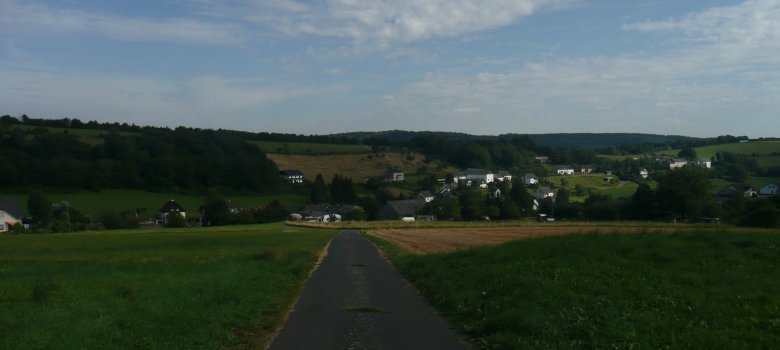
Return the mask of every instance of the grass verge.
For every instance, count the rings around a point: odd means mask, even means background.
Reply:
[[[375,237],[371,237],[397,267],[457,329],[484,349],[559,348],[669,348],[748,349],[773,347],[780,343],[780,283],[776,277],[780,262],[780,236],[776,233],[731,233],[700,230],[673,234],[644,233],[630,234],[579,234],[512,242],[498,246],[477,248],[448,254],[415,255],[407,254]]]
[[[333,231],[293,228],[273,224],[212,229],[137,231],[51,235],[0,236],[0,348],[46,348],[75,349],[134,348],[208,349],[237,347],[256,348],[263,347],[283,319],[323,247],[333,235]]]

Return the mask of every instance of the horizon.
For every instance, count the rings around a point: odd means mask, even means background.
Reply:
[[[258,133],[273,133],[293,135],[312,136],[338,136],[351,134],[370,133],[405,132],[412,133],[446,133],[459,134],[476,137],[497,137],[509,135],[526,136],[565,135],[646,135],[672,137],[701,138],[699,139],[716,138],[722,136],[747,137],[752,140],[757,138],[753,138],[746,135],[732,135],[726,134],[700,137],[680,134],[661,134],[637,132],[560,132],[538,133],[518,133],[512,132],[497,134],[473,134],[464,132],[433,130],[416,130],[394,129],[380,130],[370,131],[366,130],[348,131],[323,134],[311,133],[279,132],[260,130],[248,130],[221,128],[214,128],[183,125],[153,125],[130,123],[119,121],[110,121],[88,120],[75,117],[51,117],[31,116],[27,115],[29,118],[45,120],[58,120],[67,119],[72,120],[77,119],[85,124],[94,121],[98,123],[113,123],[126,124],[143,128],[145,127],[166,128],[170,130],[174,130],[180,127],[207,130],[221,130],[239,132]],[[21,115],[11,115],[5,114],[21,121]],[[762,138],[777,138],[775,137],[759,137]]]
[[[390,2],[371,0],[355,3],[332,0],[317,2],[298,0],[217,2],[189,0],[167,2],[149,1],[85,1],[75,2],[0,0],[0,22],[6,30],[0,33],[0,104],[8,114],[116,122],[174,128],[178,125],[196,128],[318,135],[399,130],[466,133],[470,135],[626,133],[697,137],[731,135],[755,138],[780,136],[776,121],[780,95],[780,3],[774,0],[709,0],[681,3],[670,0],[643,2],[560,0]]]

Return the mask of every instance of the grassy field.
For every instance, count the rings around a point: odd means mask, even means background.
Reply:
[[[596,192],[612,196],[614,199],[632,197],[639,185],[631,181],[622,182],[615,176],[613,181],[609,183],[604,180],[606,174],[592,174],[590,175],[554,176],[548,177],[548,181],[557,186],[561,186],[561,180],[565,180],[566,185],[565,187],[572,193],[577,185],[581,185],[585,188],[590,189]],[[583,202],[587,196],[576,196],[572,195],[570,199]]]
[[[326,155],[298,155],[268,154],[269,158],[276,163],[280,169],[297,169],[303,172],[307,180],[313,181],[318,173],[322,174],[326,182],[330,182],[335,174],[352,178],[354,182],[359,183],[370,177],[383,176],[386,169],[396,167],[410,175],[416,172],[419,167],[427,166],[432,173],[445,174],[449,172],[454,172],[458,170],[451,167],[443,167],[438,161],[424,162],[425,157],[418,153],[406,153],[388,152],[386,153],[354,154]]]
[[[458,330],[466,335],[479,347],[486,349],[626,348],[647,349],[670,348],[733,349],[773,348],[780,343],[780,284],[775,277],[780,266],[780,233],[731,233],[701,231],[671,234],[649,233],[623,234],[581,234],[541,238],[444,254],[413,255],[374,237],[396,266]]]
[[[87,215],[95,216],[106,210],[114,212],[130,211],[139,208],[146,208],[145,215],[153,215],[169,200],[174,199],[190,213],[196,215],[206,196],[202,195],[190,195],[150,192],[138,190],[105,190],[98,192],[83,191],[68,193],[55,192],[43,194],[52,202],[67,201],[75,208]],[[308,199],[307,196],[292,194],[281,194],[277,195],[250,195],[226,196],[232,203],[244,207],[266,206],[271,200],[278,199],[286,208],[296,208],[304,205]],[[25,206],[27,199],[27,194],[0,194],[0,198],[10,198]]]
[[[96,349],[119,348],[170,349],[262,348],[279,325],[333,231],[293,228],[275,224],[271,225],[199,229],[39,235],[0,236],[0,349]]]
[[[343,154],[364,153],[371,152],[371,147],[364,145],[329,144],[300,143],[292,142],[254,141],[249,142],[258,146],[264,153],[291,154]]]

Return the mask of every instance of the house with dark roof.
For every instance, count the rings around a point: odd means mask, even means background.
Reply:
[[[760,188],[758,195],[760,197],[769,197],[777,195],[779,186],[776,184],[767,184]]]
[[[422,199],[427,203],[428,203],[432,202],[435,198],[435,196],[429,191],[422,191],[418,194],[417,198]]]
[[[539,177],[532,173],[526,173],[523,177],[523,183],[526,185],[533,185],[538,183],[539,181]]]
[[[495,181],[503,182],[504,181],[512,181],[512,174],[505,170],[501,170],[494,174],[494,177]]]
[[[382,208],[379,215],[384,219],[389,220],[395,220],[414,221],[416,217],[418,217],[420,210],[422,210],[426,203],[424,199],[417,199],[388,201]]]
[[[736,197],[750,198],[754,198],[758,197],[758,191],[749,184],[743,183],[734,183],[729,185],[725,188],[717,193],[715,197],[715,201],[719,203],[724,203],[730,199]]]
[[[22,220],[24,213],[23,207],[17,202],[12,200],[0,200],[0,233],[10,231],[13,226],[18,223],[22,224]]]
[[[531,194],[535,198],[539,200],[542,200],[546,198],[550,198],[555,199],[555,192],[554,190],[550,188],[545,186],[541,186],[533,190]]]
[[[171,215],[176,215],[186,218],[186,210],[173,199],[165,203],[158,211],[158,219],[157,224],[164,225],[168,223],[168,220]]]
[[[294,184],[303,183],[304,177],[304,175],[301,171],[293,169],[288,169],[280,171],[280,177],[286,182]]]

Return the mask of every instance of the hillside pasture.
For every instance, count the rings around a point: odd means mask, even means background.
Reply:
[[[388,168],[398,168],[410,175],[417,172],[418,167],[426,166],[431,173],[443,174],[458,171],[451,167],[444,166],[438,161],[425,162],[425,158],[422,154],[416,153],[384,152],[384,153],[350,154],[328,155],[302,155],[268,154],[268,158],[275,162],[280,169],[296,169],[302,171],[305,175],[306,180],[313,181],[318,173],[322,174],[325,181],[329,183],[336,174],[352,178],[353,182],[360,183],[371,177],[382,177]]]
[[[131,211],[141,208],[146,208],[140,216],[145,217],[153,215],[169,200],[175,200],[186,209],[190,216],[198,216],[199,208],[203,203],[206,196],[202,195],[183,194],[160,192],[153,192],[138,190],[104,190],[97,192],[86,191],[66,192],[44,192],[44,196],[51,202],[67,201],[75,208],[87,215],[94,217],[105,211],[115,212],[117,213]],[[277,195],[245,195],[225,196],[231,203],[241,207],[250,208],[266,205],[276,198],[281,204],[288,208],[295,208],[302,207],[308,200],[307,196],[294,194],[281,194]],[[7,198],[15,200],[24,206],[27,200],[27,194],[0,193],[0,198]]]
[[[280,324],[326,244],[334,231],[292,228],[274,224],[217,228],[141,230],[99,233],[0,236],[0,349],[93,349],[116,348],[173,349],[212,349],[232,347],[262,348]]]
[[[395,242],[370,236],[386,253],[399,271],[461,332],[482,349],[627,348],[651,349],[668,348],[739,349],[773,348],[780,343],[780,286],[775,277],[780,266],[777,250],[780,245],[780,233],[765,231],[725,231],[713,228],[673,233],[648,231],[635,233],[589,233],[549,236],[445,253],[411,254]]]
[[[364,145],[336,144],[321,144],[309,143],[287,142],[263,141],[250,141],[250,143],[256,145],[265,153],[288,154],[343,154],[364,153],[371,152],[371,147]]]
[[[578,184],[586,189],[596,192],[612,196],[614,199],[631,197],[635,192],[639,185],[630,181],[619,181],[618,177],[613,176],[614,179],[610,182],[605,181],[606,174],[590,174],[588,175],[552,176],[546,178],[550,183],[556,186],[561,186],[563,180],[564,186],[571,194],[572,200],[580,201],[584,201],[587,196],[576,196],[572,194]]]

